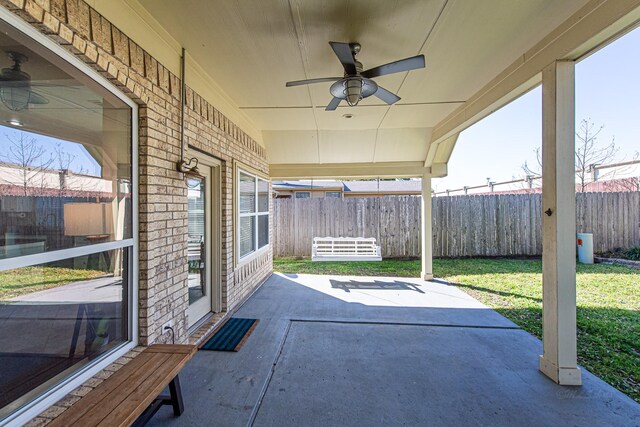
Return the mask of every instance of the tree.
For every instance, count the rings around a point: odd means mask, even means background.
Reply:
[[[521,167],[523,172],[525,173],[525,177],[527,181],[531,178],[541,176],[542,166],[542,156],[541,149],[542,148],[538,147],[534,150],[536,158],[536,163],[531,167],[526,160]]]
[[[588,175],[595,166],[614,162],[620,149],[615,144],[615,136],[608,145],[601,146],[598,141],[598,136],[604,128],[603,124],[596,130],[593,122],[583,119],[580,124],[580,128],[576,133],[576,175],[580,192],[584,192],[586,188]]]
[[[67,188],[68,184],[68,180],[69,168],[71,164],[75,159],[76,156],[68,153],[64,150],[61,143],[57,143],[55,149],[55,155],[57,162],[59,178],[59,192],[61,196]]]
[[[596,169],[593,169],[597,166],[621,161],[625,159],[618,158],[619,149],[615,143],[615,136],[609,144],[604,145],[597,138],[605,126],[603,125],[596,128],[595,124],[588,119],[583,119],[580,123],[579,128],[576,132],[575,149],[575,159],[577,188],[579,192],[585,192],[590,181],[588,176]],[[542,155],[540,147],[535,149],[536,159],[536,165],[530,166],[527,161],[521,166],[528,179],[541,176],[542,164]],[[614,170],[605,174],[601,174],[600,178],[607,177],[611,179],[615,176],[616,171]]]
[[[9,143],[7,153],[0,156],[5,162],[16,166],[19,170],[19,179],[18,183],[12,180],[2,179],[6,182],[13,185],[20,185],[25,196],[29,195],[36,188],[43,188],[46,186],[44,174],[53,162],[53,157],[46,157],[47,152],[46,148],[41,145],[36,138],[27,136],[24,132],[20,132],[16,135],[5,135]]]
[[[612,192],[629,191],[640,191],[640,177],[628,177],[613,181],[606,181],[602,184],[607,190]]]

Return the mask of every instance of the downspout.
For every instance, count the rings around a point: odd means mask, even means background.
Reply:
[[[185,159],[185,139],[184,132],[185,122],[184,117],[185,113],[186,95],[185,68],[186,49],[183,46],[182,51],[180,66],[181,92],[180,90],[181,97],[180,120],[180,137],[181,151],[180,160],[177,165],[177,171],[187,174],[197,174],[198,158],[192,158],[187,162]],[[195,164],[191,164],[195,162]]]

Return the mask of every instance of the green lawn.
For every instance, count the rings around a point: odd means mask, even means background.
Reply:
[[[53,288],[78,281],[104,276],[106,274],[100,271],[49,267],[27,267],[23,268],[0,272],[0,301],[6,300],[30,293],[47,289]]]
[[[612,265],[579,265],[577,267],[577,301],[578,349],[579,363],[587,369],[640,403],[640,271]],[[434,272],[436,276],[457,284],[463,290],[494,309],[537,337],[541,338],[542,295],[541,260],[499,259],[448,259],[434,261]],[[289,273],[299,273],[418,277],[420,272],[420,261],[387,260],[377,262],[321,262],[313,263],[308,260],[274,259],[274,270]]]

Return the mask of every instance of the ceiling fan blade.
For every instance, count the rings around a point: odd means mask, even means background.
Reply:
[[[337,81],[342,79],[342,77],[325,77],[327,78],[306,79],[308,80],[291,81],[286,83],[286,87],[290,87],[303,85],[310,84],[325,82],[330,82]]]
[[[31,91],[30,94],[29,100],[29,104],[48,104],[49,100],[43,96],[38,94],[35,92]]]
[[[334,97],[330,103],[329,103],[325,109],[325,111],[332,111],[336,110],[342,99],[335,97]]]
[[[378,86],[378,88],[374,95],[383,101],[390,105],[393,104],[401,99],[400,97],[399,97],[395,94],[387,90],[380,86]]]
[[[396,61],[373,68],[362,72],[361,74],[363,77],[370,78],[417,69],[425,67],[425,59],[424,55],[418,55],[416,56]]]
[[[346,74],[351,75],[356,75],[356,68],[354,59],[353,54],[350,47],[348,43],[336,42],[328,42],[331,46],[339,60],[342,64]]]

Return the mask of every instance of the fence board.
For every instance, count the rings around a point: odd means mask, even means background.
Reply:
[[[420,196],[385,196],[372,198],[274,199],[274,253],[276,257],[310,256],[312,237],[375,237],[381,247],[383,257],[419,257],[421,248],[420,235]],[[542,205],[540,193],[516,195],[478,195],[432,198],[434,256],[441,257],[541,255],[542,249],[541,225]],[[578,193],[576,199],[576,228],[578,232],[590,232],[594,234],[594,251],[599,252],[640,245],[640,192],[626,192],[622,193]]]

